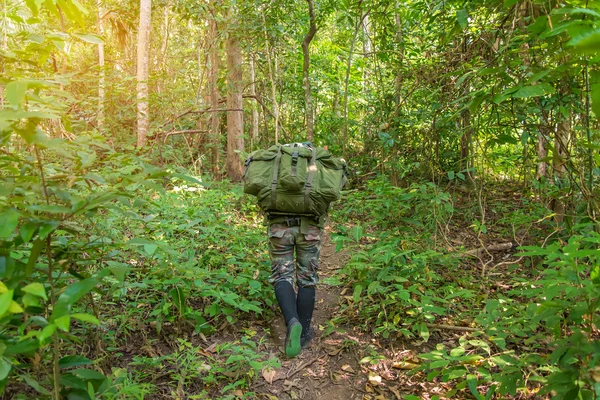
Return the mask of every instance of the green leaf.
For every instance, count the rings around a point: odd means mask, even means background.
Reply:
[[[42,224],[39,231],[39,238],[43,240],[44,239],[60,225],[59,221],[47,221]]]
[[[50,324],[45,327],[44,328],[38,336],[38,341],[42,342],[54,334],[58,327],[54,324]]]
[[[104,43],[103,39],[95,35],[87,34],[83,34],[73,33],[72,36],[76,37],[86,42],[99,45],[104,44]]]
[[[593,71],[590,75],[590,83],[591,81],[590,89],[591,93],[590,95],[592,103],[592,109],[595,114],[597,119],[600,119],[600,71]]]
[[[28,86],[28,81],[10,81],[6,86],[5,91],[5,95],[10,105],[11,105],[16,109],[20,109],[25,100],[25,97]]]
[[[98,326],[100,325],[100,321],[94,316],[90,314],[84,313],[74,313],[76,314],[71,314],[71,317],[78,320],[83,322],[87,322],[95,325]]]
[[[448,171],[448,178],[449,180],[453,180],[455,177],[455,172],[453,171]]]
[[[19,218],[21,214],[17,210],[10,208],[5,211],[4,213],[0,214],[0,239],[5,239],[11,236],[15,230],[17,226]]]
[[[561,23],[555,25],[552,30],[547,30],[539,36],[542,39],[544,39],[556,36],[574,27],[579,27],[585,25],[589,23],[588,21],[574,20],[569,21],[565,21]]]
[[[456,347],[458,348],[454,348],[450,351],[450,355],[453,357],[458,357],[464,354],[465,353],[465,349],[462,347]]]
[[[470,390],[474,397],[478,400],[484,400],[484,398],[479,392],[477,389],[477,376],[473,374],[468,374],[467,376],[467,380],[468,386]]]
[[[36,380],[30,376],[26,374],[22,374],[21,377],[24,377],[23,378],[27,384],[39,393],[46,396],[50,396],[53,395]]]
[[[358,243],[362,237],[363,235],[363,230],[362,226],[358,225],[357,225],[353,228],[352,233],[353,239]]]
[[[428,340],[430,335],[429,330],[426,324],[424,323],[420,323],[419,329],[419,333],[420,335],[426,343]]]
[[[566,43],[566,46],[571,47],[577,52],[587,54],[593,54],[597,53],[600,49],[600,28],[575,37]]]
[[[53,320],[54,323],[57,327],[65,332],[69,332],[70,328],[70,322],[71,318],[70,315],[65,315],[60,317]]]
[[[511,95],[514,98],[525,98],[542,96],[546,94],[552,93],[556,90],[549,85],[545,84],[541,84],[539,85],[525,86],[519,89]]]
[[[206,185],[203,182],[196,178],[188,175],[176,173],[173,173],[172,176],[183,180],[188,182],[193,183],[204,186]]]
[[[39,347],[39,343],[37,339],[27,339],[23,340],[15,345],[9,346],[5,351],[4,356],[11,356],[16,354],[29,353],[38,349]]]
[[[456,17],[457,21],[461,28],[465,28],[468,27],[469,23],[468,14],[466,10],[465,9],[461,9],[456,12]]]
[[[26,243],[30,241],[34,234],[36,229],[37,229],[37,224],[30,222],[28,222],[22,225],[21,225],[19,229],[21,238],[23,239],[24,243]]]
[[[169,293],[169,294],[173,301],[175,305],[181,313],[185,313],[186,309],[185,298],[185,294],[182,290],[182,289],[177,287],[177,288],[172,289]]]
[[[363,288],[362,285],[356,285],[353,292],[353,299],[356,304],[360,299],[360,296],[362,292]]]
[[[156,250],[159,247],[155,244],[144,244],[143,246],[144,250],[147,254],[151,256]]]
[[[13,298],[14,290],[9,290],[6,292],[1,294],[0,297],[0,317],[4,316],[9,310],[11,304],[13,300]]]
[[[68,315],[71,306],[82,297],[91,291],[98,283],[98,279],[94,278],[87,278],[68,287],[59,297],[54,309],[52,316],[52,321],[63,316]]]
[[[103,380],[107,378],[102,374],[101,373],[94,370],[88,369],[78,369],[71,371],[72,374],[81,378],[88,380]]]
[[[591,274],[591,279],[594,284],[600,286],[600,265],[596,265],[592,270],[590,276]]]
[[[582,14],[592,16],[598,18],[600,18],[600,13],[588,8],[568,8],[564,7],[566,8],[556,8],[552,10],[551,14],[558,15],[567,15]]]
[[[29,258],[25,268],[25,274],[28,278],[32,273],[36,263],[44,247],[45,241],[38,239],[36,239],[30,252]]]
[[[44,300],[48,300],[46,292],[44,287],[43,284],[42,284],[38,282],[34,282],[22,288],[22,291],[44,299]]]
[[[90,399],[90,400],[94,400],[96,399],[95,394],[94,386],[93,386],[92,382],[90,382],[88,381],[87,385],[87,389],[88,395]]]
[[[1,358],[0,359],[0,380],[3,380],[8,377],[8,375],[10,372],[12,368],[12,364],[3,357]]]
[[[72,355],[70,356],[66,356],[60,359],[59,362],[59,366],[62,368],[72,368],[72,367],[88,365],[92,364],[91,360],[83,356],[79,355]]]

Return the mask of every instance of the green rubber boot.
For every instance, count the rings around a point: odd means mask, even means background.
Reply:
[[[301,349],[301,342],[302,326],[300,322],[296,318],[292,318],[289,323],[287,327],[287,331],[285,343],[285,351],[286,355],[290,358],[296,357],[300,353]]]

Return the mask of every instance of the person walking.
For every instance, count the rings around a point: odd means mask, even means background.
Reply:
[[[343,159],[333,157],[327,149],[313,146],[310,142],[272,145],[269,149],[254,151],[246,160],[246,170],[244,174],[244,192],[256,196],[260,207],[265,213],[268,230],[269,250],[271,262],[271,273],[269,281],[274,285],[275,294],[287,327],[284,349],[287,357],[295,357],[311,342],[313,335],[311,324],[315,302],[319,260],[325,217],[332,202],[340,198],[342,188],[346,181],[346,163]]]
[[[318,282],[318,269],[323,227],[323,217],[314,217],[287,215],[282,215],[268,217],[269,252],[271,260],[271,271],[270,282],[274,284],[275,294],[286,324],[287,329],[284,347],[287,357],[296,357],[302,349],[306,348],[312,339],[313,333],[311,326],[312,317],[316,298],[316,286]],[[297,293],[294,287],[294,282],[297,287]]]

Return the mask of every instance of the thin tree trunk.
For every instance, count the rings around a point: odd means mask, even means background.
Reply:
[[[314,117],[312,96],[309,76],[310,58],[309,46],[317,31],[314,12],[314,5],[313,0],[307,0],[309,8],[310,28],[302,43],[302,47],[304,59],[303,66],[303,84],[305,93],[305,97],[307,136],[308,141],[313,141],[314,135]]]
[[[364,14],[356,24],[354,34],[351,43],[348,56],[347,63],[345,81],[344,86],[343,109],[343,129],[342,148],[345,152],[345,147],[348,141],[348,91],[350,72],[351,72],[352,58],[357,37],[363,20],[367,14]]]
[[[206,61],[205,55],[206,53],[205,48],[202,44],[206,42],[206,37],[199,36],[197,47],[197,89],[195,102],[195,106],[199,108],[203,105],[210,104],[210,95],[207,90],[203,92],[203,84],[206,71],[204,64]],[[193,141],[193,144],[196,149],[201,152],[205,150],[207,143],[207,134],[198,135]],[[200,132],[208,132],[207,123],[210,119],[210,114],[209,112],[207,118],[198,118],[195,125]]]
[[[401,1],[397,0],[395,10],[396,39],[399,46],[399,64],[397,70],[396,78],[396,82],[397,105],[395,111],[396,118],[400,112],[400,105],[402,101],[402,94],[401,92],[403,84],[403,73],[404,51],[403,36],[402,21],[399,13],[400,7],[400,2]]]
[[[170,21],[169,16],[170,0],[167,1],[164,7],[164,17],[163,34],[163,38],[161,46],[160,57],[159,64],[162,71],[165,71],[166,68],[168,68],[167,57],[168,43],[169,39],[169,35]]]
[[[217,31],[216,12],[213,8],[213,13],[212,18],[209,23],[209,41],[210,45],[209,56],[208,88],[210,99],[210,105],[212,110],[218,109],[219,105],[219,93],[217,84],[218,76],[219,61],[217,37]],[[210,118],[210,124],[209,135],[212,145],[212,158],[213,176],[218,179],[220,172],[220,139],[219,135],[220,113],[212,112]]]
[[[272,57],[271,52],[269,46],[269,42],[268,35],[266,27],[266,19],[263,11],[262,15],[264,32],[265,38],[265,49],[267,56],[267,62],[269,75],[269,79],[271,84],[271,91],[273,107],[273,113],[275,121],[275,144],[279,143],[279,108],[276,93],[276,84],[272,66]]]
[[[570,130],[570,118],[568,119],[564,119],[557,124],[557,128],[555,134],[553,160],[553,168],[555,180],[561,180],[566,172],[566,166],[567,148],[569,140]],[[555,214],[555,221],[558,223],[562,223],[564,219],[566,206],[564,200],[560,197],[553,198],[553,206],[552,208]]]
[[[97,127],[98,131],[101,131],[104,124],[105,84],[105,60],[104,43],[98,44],[98,60],[99,70],[98,93],[98,104]],[[101,0],[97,0],[98,18],[98,32],[102,39],[104,37],[104,32],[103,19],[101,4]]]
[[[547,152],[546,143],[547,143],[545,135],[545,127],[540,126],[539,128],[537,148],[537,155],[538,159],[537,168],[537,175],[536,173],[537,180],[539,180],[547,175],[547,163],[545,160],[547,156]]]
[[[242,94],[243,90],[242,73],[242,58],[239,40],[235,32],[230,32],[226,42],[227,56],[227,67],[228,71],[227,76],[228,85],[227,102],[227,108],[231,110],[242,110],[243,104]],[[227,171],[229,178],[233,181],[239,181],[243,173],[242,162],[238,152],[244,152],[243,121],[243,111],[227,111]],[[234,16],[230,8],[229,20],[232,24]]]
[[[259,134],[259,119],[258,106],[254,100],[252,103],[252,116],[251,147],[253,147],[258,140]],[[253,52],[249,58],[249,68],[251,84],[250,85],[250,94],[256,98],[256,84],[255,61],[255,56]]]
[[[473,129],[471,122],[471,115],[470,110],[467,108],[461,112],[461,121],[462,135],[460,139],[460,167],[462,171],[466,171],[468,172],[464,175],[472,179],[472,173],[469,168],[472,166],[471,159],[471,148]],[[462,48],[462,61],[466,61],[468,55],[467,53],[468,49],[467,45],[468,39],[466,34],[463,39]],[[468,98],[470,91],[469,84],[464,82],[463,98]]]
[[[149,127],[148,85],[149,67],[149,44],[151,13],[151,0],[140,0],[140,18],[138,34],[137,61],[137,102],[138,100],[137,123],[138,128],[137,135],[137,145],[139,149],[146,144]]]

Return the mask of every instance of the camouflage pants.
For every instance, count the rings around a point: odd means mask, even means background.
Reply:
[[[318,268],[319,256],[321,245],[321,229],[315,226],[310,226],[307,234],[300,233],[300,226],[295,226],[289,227],[285,224],[273,224],[268,228],[269,244],[269,252],[271,260],[271,275],[269,281],[274,284],[280,281],[287,281],[294,285],[294,274],[299,287],[314,287],[318,282]],[[296,253],[296,269],[294,261],[294,249]]]

